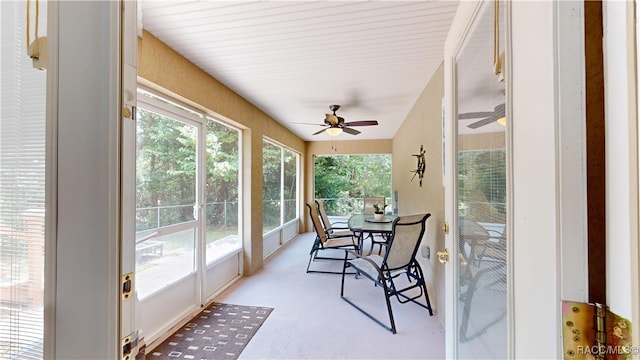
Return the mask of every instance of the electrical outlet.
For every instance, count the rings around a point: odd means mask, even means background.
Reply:
[[[427,258],[425,259],[430,259],[430,255],[431,251],[430,250],[430,246],[425,246],[427,245],[423,246],[422,245],[421,252],[422,257]]]

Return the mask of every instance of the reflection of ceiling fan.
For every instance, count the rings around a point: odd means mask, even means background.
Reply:
[[[316,135],[326,131],[329,135],[333,136],[337,136],[343,132],[354,135],[357,135],[361,133],[360,131],[350,128],[356,126],[367,126],[378,125],[378,122],[375,120],[366,120],[349,122],[345,122],[343,118],[336,115],[336,111],[340,108],[340,105],[330,105],[330,109],[334,114],[325,114],[324,124],[320,125],[324,127],[323,129],[316,132],[312,135]]]
[[[484,118],[468,125],[469,128],[474,129],[490,124],[500,119],[505,117],[505,105],[504,103],[496,105],[493,112],[472,112],[459,114],[458,117],[459,120],[471,119]]]

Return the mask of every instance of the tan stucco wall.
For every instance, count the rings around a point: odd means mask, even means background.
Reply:
[[[421,265],[427,279],[428,289],[435,315],[444,323],[445,296],[445,267],[436,260],[435,252],[444,249],[444,234],[441,229],[444,221],[444,188],[442,178],[442,99],[444,95],[444,68],[442,64],[435,73],[403,123],[393,138],[392,155],[392,178],[393,190],[398,192],[398,214],[403,215],[430,212],[432,216],[428,219],[426,234],[422,241],[421,247],[429,246],[431,250],[430,259],[423,258],[419,250],[417,258]],[[415,169],[417,164],[416,158],[411,154],[419,154],[420,145],[424,146],[426,167],[421,188],[417,178],[411,181],[413,175],[410,171]]]
[[[304,141],[243,98],[172,50],[149,33],[144,32],[142,39],[138,38],[138,73],[139,83],[152,89],[172,96],[192,106],[200,109],[218,118],[229,122],[243,129],[243,211],[244,227],[243,231],[244,255],[244,274],[250,274],[262,267],[263,256],[262,211],[262,183],[263,179],[262,168],[262,146],[263,137],[267,137],[292,149],[301,154],[301,167],[305,168],[305,145]],[[300,217],[305,216],[302,207]],[[301,201],[304,194],[299,194]]]

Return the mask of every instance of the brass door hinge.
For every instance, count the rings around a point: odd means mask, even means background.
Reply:
[[[631,359],[638,349],[631,344],[631,322],[610,311],[605,305],[596,303],[594,304],[563,301],[562,308],[563,334],[563,358],[572,360],[583,359]]]

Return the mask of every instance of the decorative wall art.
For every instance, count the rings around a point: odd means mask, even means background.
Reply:
[[[422,181],[424,173],[425,167],[425,150],[423,149],[423,145],[421,145],[419,154],[412,154],[413,157],[414,155],[417,159],[417,166],[415,170],[411,170],[414,174],[411,180],[412,182],[416,175],[417,175],[419,179],[419,185],[422,186]]]

